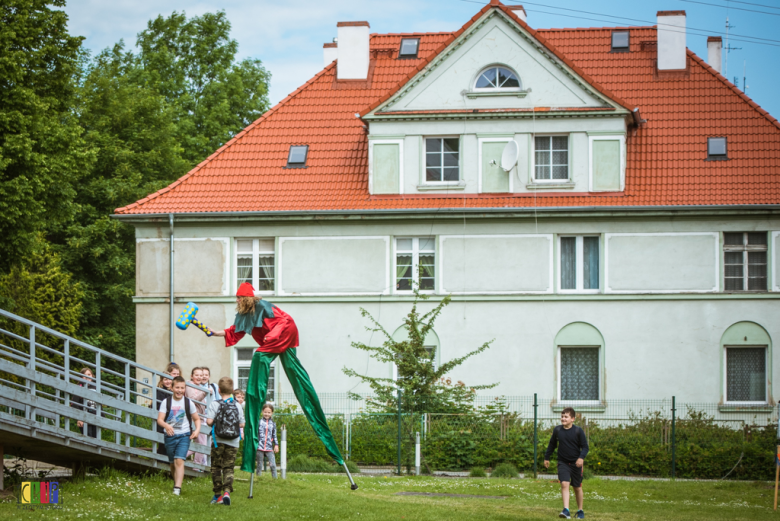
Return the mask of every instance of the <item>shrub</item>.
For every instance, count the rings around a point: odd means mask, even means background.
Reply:
[[[329,473],[335,470],[331,464],[320,459],[312,458],[301,454],[290,459],[287,464],[287,470],[291,472],[314,473]]]
[[[502,463],[497,465],[491,474],[491,478],[516,478],[518,475],[518,470],[513,464],[509,463]]]
[[[483,468],[479,467],[473,467],[470,472],[469,475],[471,477],[487,477],[486,473]]]
[[[360,469],[355,462],[347,460],[345,462],[348,469],[351,474],[360,473]],[[343,466],[334,463],[333,465],[335,473],[336,472],[344,473],[344,470]]]

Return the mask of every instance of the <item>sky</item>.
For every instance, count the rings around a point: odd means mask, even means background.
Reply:
[[[336,24],[340,21],[369,21],[372,33],[456,31],[488,2],[477,0],[221,0],[69,0],[64,8],[69,17],[70,34],[85,37],[84,45],[95,54],[123,39],[128,48],[135,48],[136,35],[144,29],[148,21],[160,15],[167,17],[174,11],[185,12],[189,17],[224,10],[232,25],[231,35],[239,44],[239,59],[250,57],[260,59],[272,76],[269,93],[271,104],[276,104],[323,68],[322,43],[331,42],[337,33]],[[503,0],[507,4],[522,3],[527,11],[529,26],[536,28],[637,26],[655,25],[658,10],[685,10],[687,14],[687,47],[701,57],[707,59],[706,36],[723,36],[725,47],[726,17],[731,25],[729,45],[735,49],[728,53],[728,68],[723,74],[743,88],[743,69],[747,78],[747,95],[780,120],[780,99],[777,86],[780,81],[780,0],[646,0],[642,2],[619,0],[537,0],[530,2]]]

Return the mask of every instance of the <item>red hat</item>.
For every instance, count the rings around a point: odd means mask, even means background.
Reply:
[[[236,294],[237,297],[255,297],[253,286],[247,282],[243,282],[239,287]]]

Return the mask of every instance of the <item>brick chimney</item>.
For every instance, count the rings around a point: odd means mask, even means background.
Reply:
[[[687,68],[686,41],[686,15],[685,11],[657,11],[657,36],[658,70],[683,70]]]
[[[346,79],[367,80],[369,64],[369,23],[365,20],[355,22],[337,22],[338,37],[337,56],[338,61],[337,68],[337,79],[341,80]]]
[[[332,43],[325,43],[323,46],[323,50],[324,66],[328,65],[338,58],[338,54],[337,41]]]
[[[710,66],[719,73],[722,73],[722,37],[708,37],[707,42],[708,57],[707,61]]]

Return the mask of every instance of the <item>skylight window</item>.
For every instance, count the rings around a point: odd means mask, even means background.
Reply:
[[[308,145],[292,145],[289,150],[287,168],[306,168],[306,163],[308,152]]]
[[[629,43],[629,31],[614,31],[612,34],[612,52],[627,52],[630,50]]]
[[[516,75],[509,69],[502,67],[491,67],[480,74],[475,85],[475,89],[488,89],[492,90],[503,89],[516,89],[520,88],[520,82]]]
[[[708,160],[728,160],[727,149],[727,137],[709,137],[707,142]]]
[[[399,59],[415,59],[418,57],[419,39],[413,38],[415,39],[402,39],[399,54]]]

